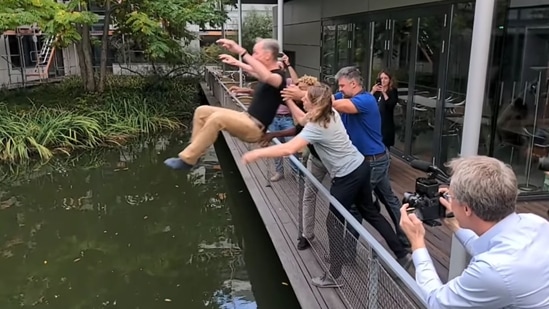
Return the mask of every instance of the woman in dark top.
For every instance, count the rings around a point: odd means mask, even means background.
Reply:
[[[398,102],[398,92],[395,80],[392,78],[391,74],[383,70],[378,75],[376,83],[372,88],[371,93],[377,100],[380,112],[381,118],[383,142],[388,149],[394,145],[395,139],[394,108]]]

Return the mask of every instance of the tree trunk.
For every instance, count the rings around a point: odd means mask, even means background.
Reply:
[[[78,60],[78,64],[80,69],[80,75],[82,79],[84,87],[85,88],[87,84],[87,79],[86,66],[84,60],[84,53],[82,44],[82,40],[81,40],[76,43],[76,48]],[[81,36],[82,36],[82,27],[81,25],[77,25],[77,29]]]
[[[95,92],[96,90],[95,80],[93,67],[91,54],[92,50],[90,36],[90,27],[87,25],[83,25],[82,30],[82,46],[84,59],[84,63],[86,67],[86,72],[85,70],[86,77],[86,81],[85,88],[87,92]]]
[[[105,11],[104,24],[102,38],[101,43],[100,66],[100,74],[98,88],[98,93],[103,93],[105,89],[107,69],[107,63],[109,39],[110,17],[111,13],[110,6],[110,0],[105,0]]]

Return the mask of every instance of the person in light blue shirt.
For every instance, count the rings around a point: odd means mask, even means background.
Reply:
[[[460,241],[473,258],[461,275],[444,284],[439,278],[425,245],[425,230],[422,224],[414,214],[407,214],[407,205],[403,205],[401,212],[401,226],[411,242],[413,251],[413,260],[416,270],[416,281],[423,292],[429,308],[433,309],[442,308],[549,308],[549,221],[533,214],[516,214],[517,184],[516,176],[510,167],[497,159],[483,156],[473,156],[451,160],[449,167],[453,172],[449,188],[441,190],[446,196],[439,201],[450,211],[454,213],[456,219],[446,219]]]

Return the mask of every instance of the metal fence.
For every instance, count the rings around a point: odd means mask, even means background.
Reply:
[[[339,288],[348,308],[366,308],[370,309],[381,308],[427,308],[419,288],[410,274],[399,265],[391,253],[387,251],[366,228],[360,224],[329,192],[327,188],[329,181],[324,173],[313,175],[302,163],[301,158],[291,156],[281,159],[285,177],[277,182],[271,182],[272,188],[279,197],[286,196],[286,203],[281,203],[297,225],[302,221],[299,211],[303,204],[304,190],[314,194],[314,238],[310,239],[310,244],[319,264],[327,271],[329,262],[343,264],[341,275],[335,280],[344,286]],[[237,75],[224,72],[220,68],[210,67],[206,72],[206,83],[223,107],[238,110],[245,110],[246,106],[233,94],[228,91],[229,86],[239,84]],[[334,218],[334,213],[328,210],[330,203],[343,218],[342,222]],[[270,158],[267,162],[269,169],[268,176],[273,174],[274,160]],[[245,143],[249,151],[257,145]],[[340,237],[334,238],[333,232],[338,233]],[[328,229],[332,234],[329,240]],[[280,140],[272,141],[278,144]]]

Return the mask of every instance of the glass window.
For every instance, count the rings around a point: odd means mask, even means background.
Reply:
[[[508,19],[510,20],[514,20],[518,19],[518,17],[519,13],[518,15],[519,10],[517,9],[511,9],[510,11],[509,9],[508,15]]]
[[[336,46],[336,25],[324,25],[322,34],[321,61],[321,78],[325,80],[328,77],[332,77],[335,73],[335,58]]]
[[[499,99],[496,103],[498,116],[494,130],[494,156],[510,164],[517,175],[519,183],[519,189],[523,192],[533,192],[548,191],[549,174],[538,169],[538,163],[540,159],[549,157],[549,101],[548,97],[549,77],[549,27],[539,27],[539,21],[533,20],[548,17],[549,7],[542,8],[522,9],[520,15],[522,20],[532,20],[532,23],[524,23],[512,26],[503,33],[505,43],[498,46],[496,41],[493,50],[493,66],[501,66],[502,72],[497,80],[498,86],[492,86],[500,92]],[[498,59],[498,48],[503,51]]]
[[[447,71],[446,86],[444,118],[441,132],[442,134],[441,141],[442,161],[446,161],[458,156],[461,148],[462,134],[464,115],[466,104],[465,100],[466,96],[469,67],[471,48],[474,14],[474,3],[462,3],[455,5],[454,14],[450,20],[452,21],[450,37],[449,55]],[[488,115],[484,115],[482,122],[482,130],[483,134],[488,134],[490,121]],[[487,137],[483,137],[480,141],[483,147],[479,147],[479,152],[486,155],[487,149]]]
[[[338,57],[337,66],[335,69],[336,72],[341,68],[349,65],[350,63],[349,57],[350,49],[350,24],[341,24],[337,26],[337,43]]]
[[[523,20],[547,19],[549,19],[549,7],[540,7],[538,8],[532,8],[522,9],[520,13],[520,19]]]

